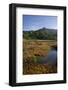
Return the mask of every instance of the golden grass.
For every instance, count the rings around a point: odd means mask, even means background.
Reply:
[[[49,73],[56,73],[57,71],[57,66],[56,65],[52,66],[53,65],[40,64],[36,63],[37,58],[35,57],[37,56],[41,57],[42,56],[47,56],[48,52],[51,50],[51,46],[54,45],[56,45],[56,41],[52,40],[32,40],[34,41],[30,40],[24,40],[23,43],[24,50],[23,51],[23,74],[27,74],[25,75],[30,74],[41,74],[46,73],[44,74]]]
[[[23,66],[24,72],[23,73],[24,75],[35,74],[44,74],[53,73],[57,73],[57,69],[56,65],[51,66],[53,65],[42,64],[32,63],[25,63],[24,68]]]

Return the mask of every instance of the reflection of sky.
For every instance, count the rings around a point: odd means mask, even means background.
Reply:
[[[24,15],[23,18],[23,22],[24,24],[23,25],[24,31],[35,30],[39,29],[44,27],[52,29],[57,29],[57,16],[38,16],[34,15],[36,16],[32,15]]]

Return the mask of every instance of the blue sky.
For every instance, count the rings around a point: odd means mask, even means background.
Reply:
[[[23,30],[26,31],[36,30],[44,27],[51,29],[57,29],[57,16],[44,16],[30,15],[23,15],[23,24],[24,22],[23,26]]]

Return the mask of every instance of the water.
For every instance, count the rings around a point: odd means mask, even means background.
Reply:
[[[44,64],[42,63],[47,64],[52,64],[52,65],[57,63],[57,51],[55,50],[51,50],[48,54],[48,55],[43,57],[39,57],[39,60],[38,58],[37,63]]]

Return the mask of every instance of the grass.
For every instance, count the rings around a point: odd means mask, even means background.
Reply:
[[[57,71],[57,66],[56,65],[52,65],[42,64],[37,63],[38,59],[40,62],[41,58],[42,57],[47,56],[50,50],[51,50],[51,46],[56,45],[56,41],[52,40],[23,40],[23,49],[24,47],[23,52],[23,73],[24,75],[33,74],[43,74],[52,73],[56,73]]]
[[[24,68],[24,72],[23,73],[24,75],[33,74],[43,74],[54,73],[58,72],[57,71],[55,64],[54,66],[50,65],[43,64],[42,66],[42,64],[32,63],[25,63]]]

